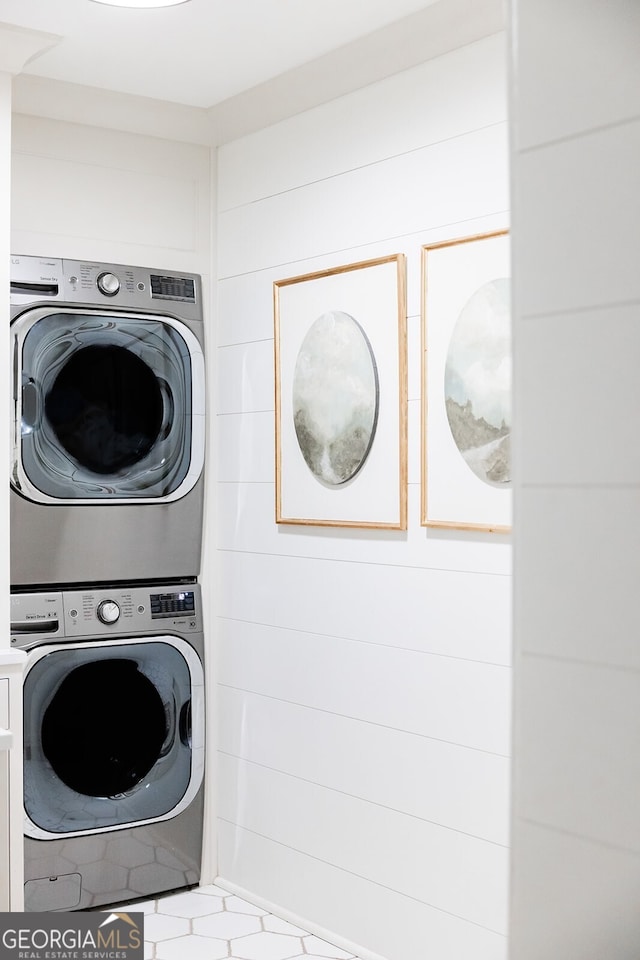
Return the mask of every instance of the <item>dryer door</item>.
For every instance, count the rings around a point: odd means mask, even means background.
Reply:
[[[46,308],[39,307],[20,316],[12,326],[14,342],[14,394],[15,414],[13,484],[26,497],[37,502],[84,503],[94,501],[138,502],[177,500],[193,487],[201,473],[204,456],[204,365],[201,347],[187,326],[172,318]]]
[[[40,648],[30,656],[24,688],[24,786],[27,835],[38,838],[99,832],[167,819],[184,810],[198,791],[203,775],[204,726],[203,715],[203,679],[201,663],[192,647],[177,637],[164,637],[138,641],[124,640]]]

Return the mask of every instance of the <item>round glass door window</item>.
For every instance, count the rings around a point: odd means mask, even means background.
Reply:
[[[44,398],[44,414],[63,450],[78,463],[94,473],[106,476],[119,473],[137,464],[149,454],[159,437],[163,422],[163,396],[157,377],[143,360],[124,347],[115,345],[84,346],[72,354],[51,385]]]
[[[29,483],[48,498],[63,499],[164,498],[177,489],[187,475],[191,460],[192,422],[192,373],[189,347],[175,326],[158,318],[129,318],[86,314],[56,313],[44,315],[29,328],[22,345],[19,393],[21,463]]]
[[[125,657],[104,662],[91,662],[75,667],[62,682],[45,710],[42,722],[42,751],[54,772],[73,791],[92,797],[113,797],[132,789],[144,779],[157,761],[168,733],[168,724],[161,695],[153,683],[140,669],[136,661]],[[124,709],[95,711],[95,696],[106,690],[115,690]],[[79,752],[83,757],[83,763],[78,762]]]
[[[168,642],[145,642],[57,649],[38,660],[28,672],[24,684],[25,810],[35,826],[50,833],[93,831],[163,817],[172,812],[186,794],[192,776],[191,721],[192,682],[190,668],[180,651]]]

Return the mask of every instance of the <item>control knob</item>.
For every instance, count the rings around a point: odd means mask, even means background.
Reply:
[[[117,602],[110,600],[103,600],[98,604],[97,611],[98,619],[104,624],[108,625],[116,623],[120,616],[120,608]]]
[[[100,292],[106,296],[113,297],[119,292],[121,286],[119,278],[114,274],[110,272],[102,272],[97,279],[97,285]]]

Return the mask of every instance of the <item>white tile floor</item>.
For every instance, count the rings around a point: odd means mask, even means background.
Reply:
[[[148,901],[117,906],[118,912],[145,912],[145,960],[222,960],[228,958],[247,960],[356,960],[354,956],[214,885],[210,885]]]

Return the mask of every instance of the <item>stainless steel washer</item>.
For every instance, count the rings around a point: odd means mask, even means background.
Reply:
[[[198,584],[170,584],[11,594],[11,643],[28,651],[24,697],[25,910],[70,910],[126,901],[196,884],[200,875],[202,836],[204,758],[204,649]]]
[[[11,470],[11,582],[15,587],[196,577],[200,569],[205,431],[205,381],[202,294],[199,276],[123,265],[19,256],[11,260],[11,336],[13,363],[13,456]]]

